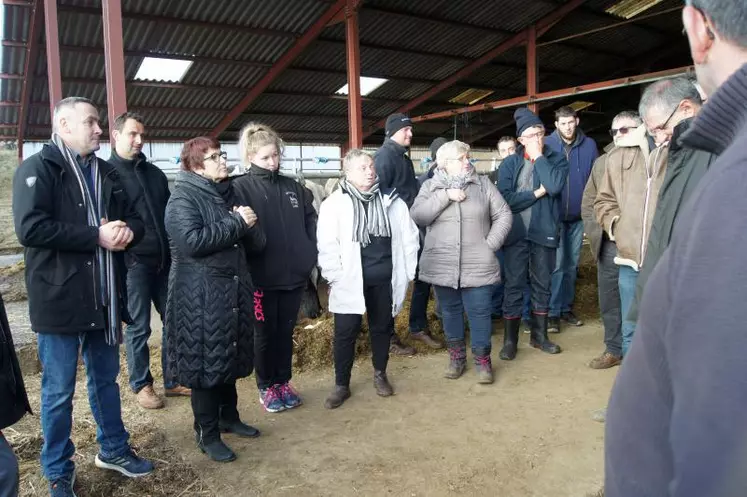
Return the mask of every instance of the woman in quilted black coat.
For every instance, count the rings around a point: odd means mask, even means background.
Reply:
[[[253,287],[246,253],[264,249],[265,237],[257,222],[257,217],[250,207],[236,205],[226,165],[226,153],[220,151],[220,143],[213,138],[199,137],[186,142],[180,155],[182,170],[178,173],[176,184],[166,209],[165,224],[170,241],[172,264],[169,281],[166,317],[170,334],[167,338],[170,356],[179,383],[193,389],[191,399],[198,447],[214,460],[224,462],[235,460],[235,453],[221,441],[221,431],[247,437],[257,437],[260,431],[241,422],[237,408],[236,380],[251,374],[253,367],[253,336],[254,330]]]

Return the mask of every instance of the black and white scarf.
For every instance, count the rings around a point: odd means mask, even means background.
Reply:
[[[94,294],[96,298],[96,309],[104,308],[107,316],[106,327],[106,343],[111,346],[122,344],[122,326],[119,311],[117,276],[112,252],[98,245],[94,262]],[[94,191],[91,192],[83,172],[76,159],[76,155],[64,142],[58,134],[52,133],[52,142],[57,146],[77,181],[86,209],[88,226],[100,228],[100,218],[109,218],[102,197],[102,179],[95,154],[90,154],[86,159],[93,177]]]
[[[353,241],[360,243],[362,247],[367,247],[370,243],[370,236],[383,237],[391,237],[391,231],[389,221],[384,206],[378,183],[374,184],[368,192],[362,192],[352,185],[343,177],[339,184],[342,191],[350,195],[353,205]],[[368,209],[365,208],[367,203]]]

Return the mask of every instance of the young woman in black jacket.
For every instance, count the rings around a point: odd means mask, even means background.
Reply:
[[[266,234],[266,247],[262,253],[249,254],[252,277],[257,289],[254,294],[255,338],[255,368],[260,401],[268,412],[277,412],[299,406],[303,401],[290,383],[292,370],[293,335],[304,289],[317,260],[316,233],[317,214],[313,206],[313,194],[294,180],[278,174],[283,150],[283,141],[269,126],[250,122],[241,130],[239,146],[240,156],[247,169],[247,173],[233,181],[237,199],[254,210]]]
[[[165,225],[170,241],[172,262],[169,280],[166,318],[169,329],[168,344],[169,357],[179,384],[192,388],[191,399],[198,447],[215,461],[226,462],[237,457],[222,441],[220,433],[227,432],[246,437],[259,437],[259,431],[241,422],[237,408],[236,380],[251,374],[253,366],[253,294],[254,290],[246,254],[252,250],[263,250],[264,236],[253,210],[237,201],[228,177],[225,152],[221,152],[219,141],[208,137],[199,137],[186,142],[181,154],[182,170],[178,174],[175,186],[166,208]]]

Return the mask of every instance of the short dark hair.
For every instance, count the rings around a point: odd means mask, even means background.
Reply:
[[[572,117],[575,118],[577,117],[577,112],[572,107],[568,106],[563,106],[555,111],[555,119],[556,121],[562,118]]]
[[[743,48],[747,48],[747,3],[743,0],[686,0],[687,4],[701,11],[712,21],[714,29],[727,40]]]
[[[501,143],[508,142],[516,143],[516,139],[514,137],[510,136],[503,136],[498,140],[497,144],[500,145]]]
[[[180,165],[182,170],[191,171],[202,168],[204,163],[204,154],[211,148],[220,149],[220,143],[215,137],[201,136],[189,140],[184,145],[180,154]]]
[[[121,132],[126,124],[127,120],[132,119],[139,123],[144,125],[144,121],[141,115],[133,112],[128,111],[116,116],[111,126],[111,130],[115,130]]]

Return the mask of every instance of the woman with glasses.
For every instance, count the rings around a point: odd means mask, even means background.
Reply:
[[[503,360],[512,360],[516,357],[523,300],[523,293],[528,276],[530,284],[532,314],[530,324],[530,345],[547,353],[554,354],[561,352],[561,348],[548,339],[548,315],[551,286],[551,276],[556,264],[556,256],[561,218],[561,193],[565,185],[569,166],[564,153],[555,151],[544,143],[545,129],[542,120],[527,108],[518,108],[514,114],[519,145],[515,154],[504,160],[499,171],[499,190],[513,211],[513,226],[504,247],[505,291],[503,308],[504,330],[504,343],[499,357]]]
[[[437,168],[432,178],[424,183],[411,209],[411,215],[416,224],[427,229],[419,269],[419,280],[434,285],[441,311],[450,360],[445,373],[445,378],[456,379],[462,375],[466,367],[466,351],[464,317],[465,310],[470,324],[471,346],[479,383],[493,383],[493,375],[491,359],[491,316],[493,287],[500,281],[500,268],[495,253],[502,245],[511,227],[511,210],[487,176],[479,176],[469,159],[470,146],[457,140],[442,145],[436,153]]]
[[[247,169],[246,174],[233,181],[236,194],[241,203],[252,207],[263,227],[267,239],[265,251],[249,254],[253,281],[256,285],[255,298],[255,370],[260,402],[267,412],[273,413],[301,406],[302,399],[290,383],[292,375],[293,334],[304,290],[317,260],[316,232],[317,214],[313,206],[313,193],[294,180],[279,174],[280,161],[283,153],[283,141],[269,126],[249,122],[240,133],[239,149],[242,162]]]
[[[165,226],[169,237],[172,259],[168,293],[166,318],[170,329],[169,344],[170,362],[174,365],[179,383],[192,389],[191,399],[197,443],[200,450],[216,461],[227,462],[236,459],[234,452],[221,440],[221,432],[233,433],[242,437],[258,437],[260,431],[241,422],[237,408],[236,380],[249,375],[253,367],[254,328],[253,289],[246,252],[263,249],[265,240],[256,215],[250,208],[237,202],[228,175],[225,152],[221,152],[219,141],[209,137],[199,137],[186,142],[181,153],[181,168],[166,209]]]

